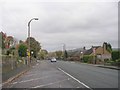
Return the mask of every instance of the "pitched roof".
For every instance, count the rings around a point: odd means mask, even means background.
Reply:
[[[96,49],[102,46],[93,46],[91,47]]]
[[[70,56],[79,56],[81,52],[82,52],[86,51],[82,48],[77,48],[79,49],[68,50],[67,52],[69,57]]]
[[[84,55],[90,55],[93,51],[92,47],[91,49],[86,50],[84,53]]]

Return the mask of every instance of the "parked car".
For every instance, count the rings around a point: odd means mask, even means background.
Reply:
[[[57,61],[56,58],[52,58],[51,61],[52,62],[56,62]]]

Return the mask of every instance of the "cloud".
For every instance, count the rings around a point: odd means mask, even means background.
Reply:
[[[27,37],[27,32],[28,26],[27,28],[28,21],[32,18],[37,17],[40,19],[37,21],[32,21],[31,24],[31,36],[35,37],[37,40],[41,42],[42,46],[48,50],[54,50],[61,49],[61,47],[58,48],[57,46],[61,46],[61,43],[65,43],[68,49],[75,48],[79,48],[85,46],[89,47],[92,45],[102,45],[103,41],[107,41],[113,45],[113,47],[117,47],[118,31],[117,25],[118,19],[118,9],[117,2],[80,2],[76,0],[77,1],[62,2],[58,0],[59,1],[49,1],[51,2],[45,1],[36,1],[38,0],[32,1],[34,0],[24,2],[22,1],[17,2],[13,0],[13,2],[6,1],[2,6],[2,27],[1,27],[3,31],[7,33],[8,35],[12,35],[19,39],[25,40]]]

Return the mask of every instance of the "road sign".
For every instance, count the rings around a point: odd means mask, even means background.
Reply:
[[[27,52],[27,55],[30,56],[30,52]]]

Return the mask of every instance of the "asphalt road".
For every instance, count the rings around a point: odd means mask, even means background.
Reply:
[[[107,68],[103,68],[97,67],[93,65],[83,64],[72,62],[67,62],[69,61],[63,62],[65,61],[60,61],[58,62],[54,65],[60,68],[66,72],[73,76],[77,79],[84,83],[91,88],[118,88],[118,70],[109,69]]]
[[[118,88],[118,72],[119,71],[110,69],[97,67],[92,65],[82,64],[74,62],[63,61],[59,61],[51,63],[50,61],[46,60],[45,61],[41,61],[34,66],[33,67],[32,69],[17,79],[10,83],[11,84],[5,87],[6,88],[86,88],[90,89],[95,88]]]

